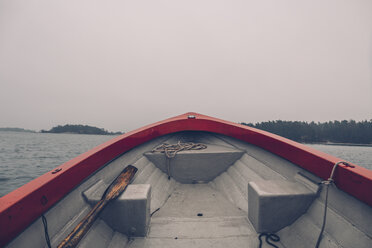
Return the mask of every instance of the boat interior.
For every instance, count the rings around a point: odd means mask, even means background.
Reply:
[[[129,164],[139,168],[132,182],[121,196],[105,208],[88,232],[79,243],[78,247],[140,248],[145,247],[259,247],[259,233],[275,233],[281,238],[275,245],[279,247],[314,247],[321,229],[324,212],[325,195],[321,184],[322,180],[298,166],[258,147],[230,137],[214,133],[190,131],[184,131],[160,137],[143,144],[123,154],[106,165],[82,183],[53,207],[44,214],[52,247],[56,247],[73,229],[100,199],[104,191],[122,170]],[[351,247],[368,248],[372,247],[372,212],[370,207],[332,185],[329,190],[327,222],[320,247]],[[28,247],[31,242],[33,247],[47,247],[44,234],[45,226],[40,218],[10,243],[7,247]],[[183,151],[178,152],[174,158],[167,158],[164,153],[152,151],[162,143],[175,144],[179,142],[189,142],[205,144],[207,149]],[[264,242],[263,247],[272,247]]]

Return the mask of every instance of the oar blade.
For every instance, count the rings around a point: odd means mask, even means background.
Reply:
[[[108,200],[112,200],[117,198],[126,188],[134,176],[138,169],[132,165],[128,165],[120,174],[110,185],[107,189],[102,197],[102,199]]]

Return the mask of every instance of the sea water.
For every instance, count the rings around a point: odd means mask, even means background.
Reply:
[[[0,132],[0,197],[49,171],[67,161],[113,138],[115,136],[105,135],[91,135],[69,134],[35,133],[11,132]]]
[[[40,133],[4,132],[0,132],[0,197],[47,172],[67,161],[113,138],[115,136],[97,135],[62,134]],[[354,163],[372,170],[372,147],[358,146],[320,145],[307,145],[316,149]]]

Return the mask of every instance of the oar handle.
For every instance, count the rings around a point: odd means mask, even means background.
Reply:
[[[71,248],[76,247],[79,242],[82,238],[88,231],[98,216],[99,214],[106,204],[104,200],[100,200],[94,207],[74,229],[58,246],[58,248]]]
[[[84,218],[65,239],[59,244],[57,248],[72,248],[76,246],[82,238],[88,231],[100,213],[109,202],[117,198],[126,188],[134,176],[137,171],[137,168],[129,164],[120,174],[110,185],[106,190],[101,199]]]

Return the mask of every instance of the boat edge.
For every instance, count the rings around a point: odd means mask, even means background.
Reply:
[[[335,163],[340,162],[339,158],[318,151],[307,146],[267,132],[243,125],[196,113],[190,112],[151,124],[116,137],[67,162],[0,198],[0,243],[0,247],[4,246],[14,238],[43,213],[49,209],[77,186],[84,180],[108,163],[119,156],[137,146],[155,138],[168,134],[183,131],[203,131],[221,134],[241,140],[260,147],[288,160],[293,163],[324,179],[328,178]],[[354,168],[340,166],[337,170],[335,176],[335,183],[337,187],[372,207],[372,196],[368,189],[372,188],[372,171],[353,164]]]

